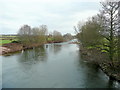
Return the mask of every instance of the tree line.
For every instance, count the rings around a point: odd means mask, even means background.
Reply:
[[[54,30],[56,31],[53,31],[53,33],[49,33],[48,30],[47,25],[40,25],[39,27],[35,27],[31,28],[32,27],[28,25],[24,25],[19,29],[18,34],[18,42],[22,43],[24,45],[28,46],[32,44],[41,44],[49,42],[56,42],[57,43],[70,40],[74,37],[69,33],[68,33],[64,35],[63,35],[58,31]]]
[[[77,33],[76,37],[77,37],[80,42],[81,42],[82,46],[88,49],[93,48],[100,51],[102,53],[106,53],[108,56],[110,64],[110,66],[114,67],[116,63],[116,62],[120,64],[120,17],[118,13],[119,11],[120,6],[119,4],[120,2],[116,2],[106,1],[105,2],[101,2],[102,9],[100,11],[97,15],[93,16],[90,18],[85,22],[81,24],[81,22],[78,23],[76,27],[75,25],[74,28]]]

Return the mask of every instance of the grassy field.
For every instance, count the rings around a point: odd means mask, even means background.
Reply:
[[[13,41],[17,41],[17,36],[15,35],[0,35],[0,46],[4,44],[11,43]]]
[[[0,40],[0,45],[7,44],[7,43],[11,43],[13,41],[9,40]]]

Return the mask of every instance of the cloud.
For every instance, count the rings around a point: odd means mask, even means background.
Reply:
[[[0,33],[6,34],[13,33],[17,33],[19,28],[24,24],[27,24],[33,27],[36,26],[38,26],[42,24],[46,24],[48,27],[49,31],[57,30],[63,33],[67,33],[68,32],[74,34],[73,26],[77,24],[78,21],[83,20],[87,20],[87,18],[92,16],[98,13],[99,8],[100,8],[98,0],[83,0],[85,1],[79,0],[1,0],[0,3],[1,12],[0,19],[3,22],[0,22]]]
[[[77,12],[71,16],[75,21],[74,25],[75,23],[75,26],[78,22],[78,20],[85,21],[89,18],[97,14],[98,13],[100,12],[96,10],[87,10],[89,11]]]

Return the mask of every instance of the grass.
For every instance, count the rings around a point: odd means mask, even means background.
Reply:
[[[51,41],[55,40],[51,37],[50,37],[46,40]]]
[[[4,44],[11,43],[13,41],[17,41],[17,39],[13,39],[15,40],[0,40],[0,46]]]
[[[0,46],[4,44],[11,43],[13,41],[17,41],[17,36],[15,35],[1,35],[0,38]]]
[[[11,43],[11,40],[0,40],[0,45],[7,44],[7,43]]]

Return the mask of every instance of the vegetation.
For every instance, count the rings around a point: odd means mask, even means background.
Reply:
[[[48,30],[46,25],[41,25],[38,27],[31,28],[31,27],[27,25],[23,25],[19,30],[18,35],[18,41],[23,44],[23,45],[28,46],[32,44],[40,44],[49,42],[53,43],[53,42],[57,43],[65,41],[66,38],[68,38],[68,37],[64,38],[60,32],[56,31],[55,31],[52,33],[48,35]],[[69,35],[70,40],[72,36],[71,34],[66,34]]]
[[[79,32],[77,36],[78,38],[82,43],[85,47],[94,46],[95,46],[99,45],[102,39],[101,35],[99,34],[100,28],[101,28],[99,23],[97,22],[97,18],[96,20],[93,16],[91,20],[90,19],[81,27],[76,27],[78,28],[80,33]],[[80,24],[79,22],[78,26]]]
[[[47,42],[46,41],[47,27],[46,25],[41,25],[40,27],[36,27],[32,28],[30,26],[26,25],[25,25],[21,27],[18,33],[18,38],[19,42],[21,42],[23,44],[28,46],[28,45],[36,43],[36,44],[41,43]]]
[[[38,27],[34,27],[32,28],[28,25],[23,25],[19,30],[17,35],[1,35],[0,40],[1,40],[0,45],[6,44],[9,43],[20,43],[24,45],[24,46],[28,46],[34,44],[41,44],[45,43],[49,42],[47,43],[52,43],[57,42],[57,43],[70,40],[74,37],[69,33],[68,33],[63,36],[62,35],[60,32],[56,31],[52,32],[54,33],[48,34],[48,30],[46,25],[41,25]]]
[[[73,39],[73,36],[69,33],[68,33],[63,36],[65,41],[68,41]]]
[[[0,45],[1,45],[9,43],[16,41],[17,41],[17,36],[15,35],[1,35],[0,38]]]
[[[53,38],[54,42],[62,42],[63,41],[63,37],[61,33],[57,31],[54,31],[53,34]]]
[[[1,44],[5,44],[10,43],[12,42],[9,40],[2,40]]]
[[[119,7],[118,2],[113,2],[108,1],[104,2],[101,2],[102,8],[102,9],[98,15],[94,16],[91,18],[81,26],[79,22],[77,27],[74,27],[76,32],[77,32],[77,37],[78,39],[81,43],[84,48],[89,49],[93,48],[101,52],[102,53],[104,52],[108,58],[107,61],[108,68],[111,68],[111,70],[119,73],[120,69],[119,65],[120,63],[120,43],[119,28],[120,22],[118,22],[119,18],[118,17],[118,9]],[[100,58],[100,55],[99,57],[96,58]],[[104,57],[103,59],[105,59]],[[102,57],[102,54],[101,55]]]

